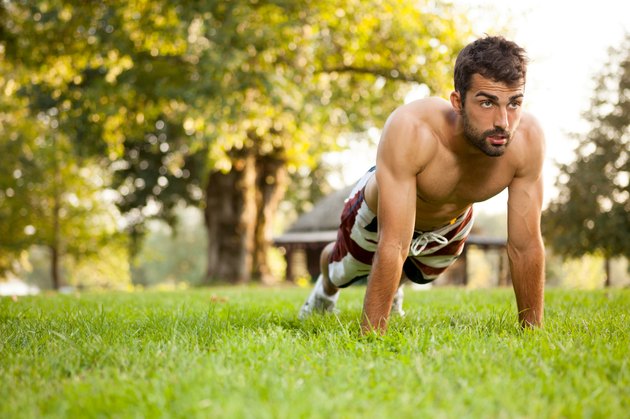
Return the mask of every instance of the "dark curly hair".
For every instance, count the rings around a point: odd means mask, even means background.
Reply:
[[[463,104],[467,91],[469,90],[473,74],[479,74],[485,78],[511,85],[516,84],[521,81],[525,82],[528,59],[525,50],[515,43],[500,36],[487,36],[469,44],[460,51],[456,60],[454,72],[454,82],[455,90],[459,92]]]

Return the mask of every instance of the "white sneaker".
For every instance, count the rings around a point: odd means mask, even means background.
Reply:
[[[395,294],[391,310],[391,314],[393,315],[397,315],[401,317],[405,317],[405,313],[402,307],[403,303],[404,295],[403,288],[404,287],[400,286]]]
[[[298,317],[301,321],[315,313],[336,313],[337,311],[335,307],[339,294],[339,292],[331,296],[324,293],[323,286],[323,276],[320,274],[314,288],[306,301],[299,311]]]

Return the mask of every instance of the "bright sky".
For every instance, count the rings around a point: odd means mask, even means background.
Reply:
[[[535,115],[543,125],[547,140],[547,155],[545,169],[545,188],[546,202],[555,195],[554,185],[557,172],[554,162],[569,162],[573,157],[574,142],[569,137],[570,132],[584,132],[588,127],[581,119],[582,113],[588,108],[594,85],[593,79],[607,59],[608,47],[620,45],[625,33],[630,31],[630,1],[624,0],[522,0],[518,2],[497,0],[452,0],[457,5],[472,6],[480,10],[469,16],[478,25],[473,29],[481,35],[491,26],[508,27],[512,34],[505,34],[527,50],[530,61],[526,91],[525,109]],[[482,210],[489,212],[505,212],[506,193],[501,195],[478,206]],[[374,151],[363,146],[352,151],[352,160],[357,161],[357,155],[366,156],[368,168],[374,160]],[[345,175],[348,182],[361,175],[365,168],[361,167],[350,171]]]

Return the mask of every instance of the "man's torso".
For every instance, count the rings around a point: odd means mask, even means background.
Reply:
[[[426,231],[443,225],[464,212],[471,204],[489,199],[504,190],[513,180],[525,153],[528,118],[524,117],[510,145],[502,157],[488,157],[473,153],[469,155],[455,152],[450,142],[454,134],[452,109],[448,102],[438,99],[429,99],[420,103],[407,105],[412,113],[417,111],[418,115],[434,129],[437,147],[429,162],[416,176],[416,230]],[[377,213],[378,191],[376,175],[367,184],[365,190],[367,205]],[[427,111],[430,107],[434,112]]]

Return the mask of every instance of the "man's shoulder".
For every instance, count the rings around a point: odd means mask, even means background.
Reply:
[[[532,114],[523,112],[518,130],[523,141],[517,141],[518,146],[513,148],[522,158],[531,159],[543,158],[543,156],[545,149],[545,137],[541,123]]]
[[[390,118],[394,120],[400,120],[408,122],[417,122],[424,123],[429,125],[445,123],[449,115],[453,113],[453,109],[449,102],[439,97],[430,97],[422,99],[416,100],[403,105],[396,109],[392,114]]]
[[[538,119],[532,114],[528,112],[523,112],[521,117],[520,130],[530,139],[535,140],[544,141],[544,137],[543,130],[542,126]]]
[[[446,113],[453,109],[445,100],[434,98],[428,98],[411,102],[396,109],[390,116],[385,126],[377,154],[377,164],[393,164],[400,165],[403,160],[406,166],[417,172],[421,170],[439,151],[444,128],[448,124]]]
[[[538,120],[530,113],[523,113],[519,129],[521,140],[515,142],[515,146],[511,148],[511,157],[517,167],[516,175],[521,175],[540,172],[544,160],[545,148],[545,139],[542,126]]]
[[[390,129],[413,130],[422,137],[433,137],[432,133],[442,132],[449,123],[453,116],[453,109],[449,102],[437,97],[430,97],[413,101],[399,107],[391,115],[387,124]]]

